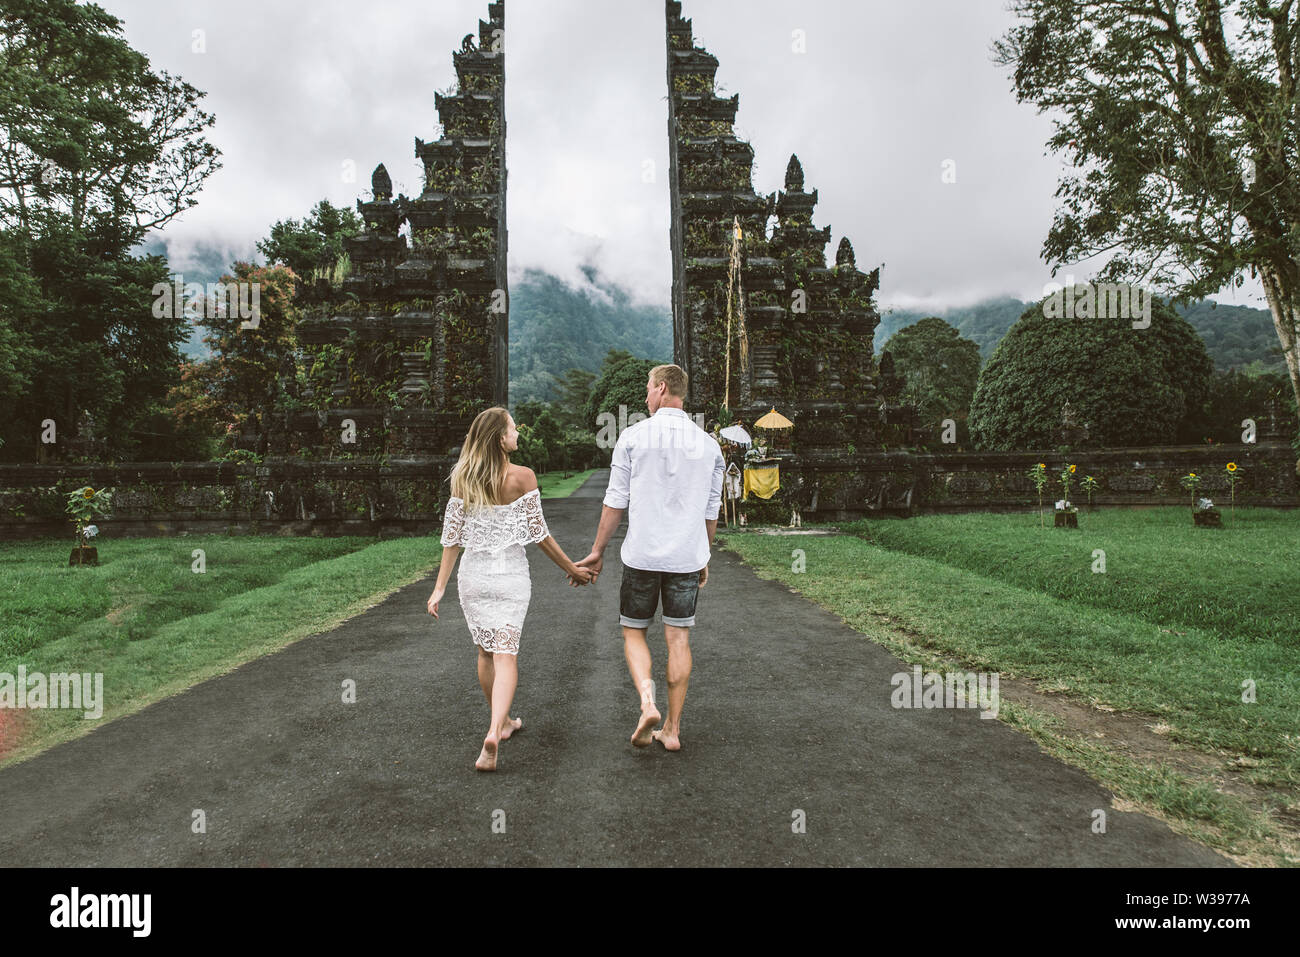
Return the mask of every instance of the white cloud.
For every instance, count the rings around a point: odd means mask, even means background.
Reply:
[[[880,301],[960,305],[1001,293],[1034,299],[1051,276],[1038,255],[1054,210],[1058,161],[1043,154],[1050,122],[1013,98],[1010,80],[991,60],[990,43],[1013,22],[1003,4],[986,0],[685,0],[698,40],[720,59],[719,82],[741,96],[737,130],[757,149],[755,187],[763,194],[781,188],[790,153],[800,155],[808,187],[820,190],[816,223],[833,227],[828,257],[847,234],[864,270],[884,262]],[[413,139],[438,137],[433,92],[454,82],[451,53],[487,12],[487,0],[268,3],[264,0],[100,0],[105,9],[125,20],[125,37],[153,62],[209,93],[202,105],[218,117],[211,137],[223,151],[223,168],[208,181],[196,207],[166,229],[174,255],[199,242],[248,249],[280,218],[302,218],[321,197],[350,207],[367,189],[373,166],[384,161],[398,190],[415,196],[421,180]],[[507,100],[511,274],[538,267],[582,284],[580,265],[591,262],[641,300],[668,304],[670,284],[664,5],[644,0],[507,0]],[[191,53],[191,31],[206,29],[207,53]],[[808,53],[792,53],[791,32],[804,30]],[[943,163],[956,162],[957,183],[942,183]],[[346,160],[356,163],[355,183],[341,176]],[[655,182],[642,182],[647,161],[654,165]]]

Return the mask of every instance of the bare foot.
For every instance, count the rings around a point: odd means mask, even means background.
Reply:
[[[515,718],[513,719],[508,719],[506,724],[499,730],[499,736],[501,741],[508,740],[512,734],[522,728],[522,718]]]
[[[475,765],[479,771],[496,771],[499,737],[495,734],[489,734],[484,741],[481,753]]]
[[[662,729],[653,732],[652,738],[661,744],[669,751],[677,751],[681,750],[681,745],[678,734],[669,734]]]
[[[643,748],[650,746],[653,740],[652,734],[654,727],[660,720],[661,716],[652,703],[651,705],[644,706],[639,723],[630,740],[634,747]]]

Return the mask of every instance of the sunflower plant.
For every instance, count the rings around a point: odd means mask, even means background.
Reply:
[[[1195,512],[1196,506],[1197,492],[1202,479],[1194,472],[1190,472],[1180,480],[1180,484],[1185,488],[1189,490],[1191,494],[1192,508]]]
[[[1081,481],[1081,488],[1087,493],[1087,502],[1090,509],[1091,507],[1091,495],[1099,488],[1099,484],[1095,478],[1090,475],[1086,475]]]
[[[1036,466],[1028,470],[1025,474],[1034,482],[1038,495],[1038,504],[1040,519],[1040,526],[1044,526],[1042,510],[1042,491],[1047,481],[1046,476],[1046,467],[1045,463],[1038,463]]]
[[[98,490],[86,485],[69,493],[66,510],[75,526],[76,543],[78,547],[84,547],[87,539],[94,533],[87,530],[95,527],[89,524],[94,517],[108,515],[110,510],[112,491],[102,488]]]
[[[1230,513],[1235,514],[1235,486],[1242,476],[1241,474],[1243,470],[1234,462],[1229,462],[1225,467],[1226,476],[1230,486]]]
[[[1076,465],[1069,464],[1064,466],[1059,476],[1059,481],[1063,491],[1063,501],[1067,509],[1070,505],[1070,494],[1072,477],[1076,469]]]

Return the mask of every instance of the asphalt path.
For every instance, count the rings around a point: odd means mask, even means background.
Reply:
[[[890,676],[909,668],[832,615],[776,582],[761,580],[729,552],[715,553],[692,635],[694,663],[679,753],[630,746],[639,704],[624,663],[618,611],[621,530],[610,545],[599,582],[577,590],[535,546],[528,547],[533,595],[523,631],[515,709],[526,727],[503,746],[495,774],[473,769],[490,715],[475,674],[475,653],[452,580],[437,622],[425,611],[436,573],[328,633],[315,635],[0,772],[0,861],[9,866],[847,865],[944,866],[1225,866],[1231,862],[1147,816],[1113,810],[1107,791],[1012,728],[967,709],[895,709]],[[595,535],[607,473],[602,471],[569,499],[543,502],[549,528],[571,558],[585,556]],[[661,712],[666,713],[665,645],[658,620],[649,631]],[[356,681],[356,703],[343,703],[342,682]],[[1093,833],[1095,809],[1106,810],[1106,833]]]

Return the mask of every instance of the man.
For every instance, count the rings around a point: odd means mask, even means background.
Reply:
[[[624,569],[620,592],[620,617],[629,672],[641,699],[641,717],[630,741],[637,747],[647,747],[656,739],[669,751],[680,751],[680,723],[692,665],[689,642],[699,588],[707,582],[710,551],[718,520],[725,464],[719,445],[687,416],[682,407],[687,391],[687,374],[677,365],[660,365],[649,371],[645,401],[651,417],[624,430],[613,449],[610,478],[592,553],[576,564],[592,570],[594,583],[602,568],[604,550],[627,511],[628,531],[619,553]],[[645,634],[660,601],[668,654],[668,716],[661,729],[654,729],[661,716],[655,704],[651,657]]]

